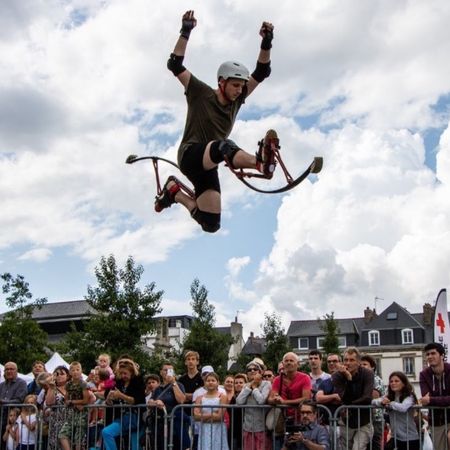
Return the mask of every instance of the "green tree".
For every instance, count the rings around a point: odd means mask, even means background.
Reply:
[[[323,347],[323,352],[327,355],[331,353],[336,354],[340,354],[339,345],[339,341],[338,336],[340,332],[337,320],[334,317],[334,311],[330,314],[325,314],[322,319],[318,318],[319,326],[325,334],[324,340],[322,345]]]
[[[204,285],[200,285],[199,279],[195,279],[191,285],[190,292],[192,300],[191,304],[193,311],[193,320],[189,334],[184,339],[182,344],[183,354],[188,350],[194,350],[198,352],[200,356],[200,361],[202,365],[212,365],[216,372],[222,376],[226,373],[229,349],[234,339],[229,335],[223,334],[214,329],[215,321],[215,307],[208,302],[208,292]]]
[[[102,257],[99,264],[95,269],[97,287],[88,286],[88,293],[85,299],[93,311],[87,321],[85,321],[83,330],[73,330],[67,334],[60,348],[62,352],[66,357],[79,360],[86,369],[94,367],[97,355],[104,352],[109,353],[114,360],[122,354],[129,354],[144,368],[150,364],[150,359],[144,348],[143,337],[154,331],[155,325],[154,315],[161,312],[160,303],[164,292],[155,290],[155,283],[146,284],[142,289],[138,286],[144,271],[143,266],[135,264],[134,259],[130,256],[127,260],[123,269],[118,268],[115,257],[111,254],[108,258]]]
[[[33,300],[33,296],[30,291],[29,284],[22,275],[18,275],[14,278],[10,273],[5,273],[1,275],[2,283],[2,292],[7,295],[4,300],[6,304],[11,310],[4,314],[0,324],[0,360],[4,362],[9,361],[13,361],[17,363],[19,370],[26,373],[31,370],[32,363],[36,360],[44,360],[47,358],[45,350],[48,344],[48,336],[39,326],[36,321],[32,319],[33,312],[36,308],[40,309],[48,300],[45,298],[37,298]]]
[[[266,365],[272,369],[277,371],[278,363],[281,361],[284,354],[292,350],[287,336],[281,322],[281,318],[275,313],[265,313],[265,319],[262,328],[266,346],[264,356],[263,358]]]

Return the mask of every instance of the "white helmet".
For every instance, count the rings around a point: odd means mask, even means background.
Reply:
[[[238,62],[234,61],[228,61],[221,64],[218,70],[217,75],[217,79],[223,78],[225,81],[229,78],[233,78],[240,79],[247,81],[249,80],[249,72],[247,68],[242,64]]]

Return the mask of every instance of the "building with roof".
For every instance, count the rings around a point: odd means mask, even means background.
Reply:
[[[40,308],[35,308],[32,317],[48,335],[49,342],[56,343],[60,341],[66,333],[70,331],[73,327],[78,330],[83,330],[83,324],[90,316],[94,311],[85,300],[70,301],[46,303]],[[189,332],[193,321],[193,317],[189,315],[177,315],[155,317],[156,325],[155,332],[144,337],[145,344],[149,352],[153,352],[156,348],[163,349],[174,349],[178,351],[185,337]],[[237,322],[237,316],[229,327],[216,327],[215,329],[221,333],[230,334],[234,339],[229,351],[228,367],[230,367],[240,353],[244,344],[242,329],[242,324]]]
[[[419,375],[424,365],[423,348],[426,343],[432,342],[434,333],[433,325],[434,309],[429,303],[424,304],[422,313],[411,313],[395,301],[378,315],[374,309],[366,308],[362,317],[343,319],[336,318],[338,329],[339,346],[343,351],[346,347],[353,346],[358,347],[360,351],[371,355],[377,363],[377,372],[386,383],[390,373],[396,370],[403,370],[407,375],[418,392]],[[310,350],[321,349],[325,336],[320,320],[300,320],[292,321],[287,332],[290,343],[294,350],[302,359],[306,359]]]
[[[54,343],[59,342],[66,333],[71,330],[72,324],[78,330],[82,330],[83,326],[83,321],[88,320],[93,310],[85,300],[70,301],[46,303],[39,308],[35,308],[33,312],[32,317],[48,335],[49,342]]]

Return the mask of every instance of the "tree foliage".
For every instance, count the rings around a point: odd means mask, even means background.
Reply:
[[[32,318],[33,312],[36,308],[40,308],[47,302],[47,298],[37,298],[33,300],[33,296],[30,291],[29,284],[21,274],[14,277],[9,273],[5,273],[1,275],[2,283],[2,292],[6,295],[5,300],[6,306],[12,310],[5,313],[0,325],[0,361],[4,362],[8,361],[12,361],[16,362],[20,371],[29,372],[33,361],[46,359],[46,349],[48,342],[48,336]]]
[[[324,331],[325,335],[323,343],[323,350],[326,355],[331,353],[336,354],[340,354],[339,343],[338,334],[339,336],[340,331],[337,320],[334,317],[334,311],[330,314],[325,314],[322,319],[318,319],[319,323],[319,327]]]
[[[266,346],[264,356],[263,358],[266,365],[273,370],[277,370],[278,364],[281,361],[284,354],[292,350],[288,338],[282,325],[281,318],[275,313],[270,314],[265,312],[265,319],[262,328]]]
[[[189,334],[184,339],[182,344],[183,354],[188,350],[194,350],[198,352],[200,356],[200,361],[202,365],[212,365],[216,372],[222,376],[226,373],[229,349],[233,341],[232,335],[223,334],[217,331],[214,327],[216,321],[215,316],[215,307],[208,302],[208,292],[204,285],[200,285],[199,279],[195,279],[191,285],[190,292],[192,300],[191,304],[193,311],[193,320]]]
[[[141,265],[136,265],[132,256],[128,257],[124,269],[118,268],[114,255],[107,257],[102,257],[95,271],[97,286],[88,286],[86,300],[92,310],[89,319],[84,324],[84,329],[80,330],[73,329],[66,336],[61,345],[60,349],[66,357],[79,360],[88,368],[93,367],[97,356],[103,352],[109,353],[114,360],[122,354],[127,354],[133,357],[144,367],[149,364],[149,357],[144,348],[143,337],[154,331],[155,325],[154,316],[161,312],[160,303],[164,292],[155,290],[155,283],[146,284],[142,290],[139,286],[144,269]]]

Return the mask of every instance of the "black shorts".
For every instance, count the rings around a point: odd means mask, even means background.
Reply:
[[[188,149],[184,153],[180,165],[180,170],[192,183],[194,187],[196,197],[198,197],[205,191],[210,189],[220,193],[221,192],[218,174],[218,166],[210,170],[205,170],[203,167],[203,157],[205,150],[207,144],[191,144]]]

